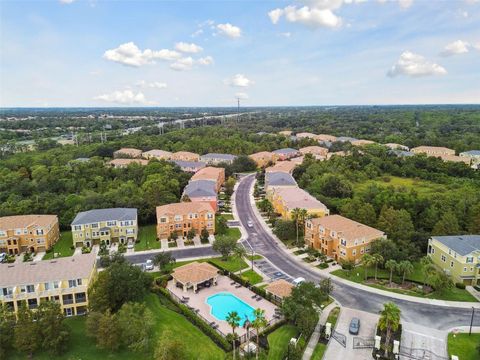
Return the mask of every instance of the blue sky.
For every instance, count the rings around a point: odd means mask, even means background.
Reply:
[[[480,103],[480,2],[475,0],[441,1],[398,0],[386,1],[331,0],[277,1],[144,1],[61,0],[55,1],[0,1],[0,106],[232,106],[238,96],[245,105],[413,104],[432,103]]]

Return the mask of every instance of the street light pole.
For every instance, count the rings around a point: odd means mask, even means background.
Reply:
[[[469,335],[471,335],[472,330],[473,322],[474,317],[475,309],[476,308],[472,307],[472,313],[470,327],[469,331]]]

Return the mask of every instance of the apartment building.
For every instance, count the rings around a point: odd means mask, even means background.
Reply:
[[[317,146],[307,146],[309,147],[304,147],[299,149],[300,153],[303,155],[310,154],[314,156],[315,158],[320,159],[325,159],[329,151],[328,149],[323,147]]]
[[[264,187],[268,198],[274,189],[282,187],[296,187],[298,186],[295,180],[292,175],[286,172],[265,172],[265,185]]]
[[[415,154],[426,154],[427,156],[431,156],[440,157],[443,155],[455,155],[455,150],[444,147],[422,146],[418,146],[420,147],[411,148],[413,149],[409,150]]]
[[[302,133],[298,133],[295,135],[297,139],[308,138],[316,140],[317,139],[317,135],[309,132],[300,132]]]
[[[455,282],[463,283],[466,285],[480,285],[480,235],[454,235],[452,236],[432,236],[429,240],[427,254],[435,264],[452,277]]]
[[[180,167],[182,171],[188,172],[195,173],[201,169],[206,167],[206,163],[202,162],[194,161],[184,161],[176,160],[172,162],[174,163]]]
[[[292,135],[292,131],[290,130],[285,130],[278,132],[278,134],[286,137],[290,137]]]
[[[114,168],[120,169],[121,168],[127,168],[130,164],[134,163],[140,165],[145,166],[148,164],[148,160],[140,159],[117,158],[108,162],[108,165]]]
[[[325,143],[331,143],[337,141],[337,137],[332,135],[324,134],[318,134],[320,135],[316,135],[315,138],[317,140],[320,142]]]
[[[198,236],[205,227],[208,230],[209,234],[213,235],[215,231],[215,211],[209,203],[205,202],[185,202],[181,203],[175,203],[156,207],[157,223],[157,235],[158,239],[167,239],[172,232],[176,231],[179,236],[186,237],[189,230],[194,229]]]
[[[350,143],[355,146],[359,146],[359,147],[368,145],[375,144],[375,142],[370,140],[360,139],[353,141]]]
[[[113,153],[113,155],[114,159],[121,158],[141,158],[142,156],[142,150],[137,149],[133,148],[121,148]]]
[[[265,171],[266,173],[273,172],[282,172],[290,174],[292,174],[294,169],[297,165],[297,163],[293,162],[290,160],[288,161],[280,161],[278,162],[274,165],[266,168]]]
[[[78,213],[71,224],[73,245],[77,247],[85,246],[89,247],[99,244],[103,241],[108,245],[118,242],[124,244],[137,241],[138,232],[137,209],[131,208],[108,208],[106,209],[96,209]]]
[[[279,187],[274,186],[272,192],[269,191],[268,198],[271,202],[276,213],[280,214],[284,219],[288,220],[292,218],[292,211],[297,208],[307,210],[307,214],[311,216],[323,217],[329,214],[329,209],[321,202],[304,190],[295,186]]]
[[[283,149],[278,149],[273,151],[273,152],[277,157],[278,160],[283,161],[297,156],[300,155],[299,151],[295,149],[291,148],[281,148]]]
[[[214,181],[216,190],[218,192],[225,181],[225,169],[223,168],[210,167],[206,167],[201,169],[193,175],[190,181],[205,180]]]
[[[181,161],[198,162],[200,159],[200,155],[192,152],[184,151],[180,151],[172,153],[171,158],[172,160]]]
[[[211,180],[198,180],[194,181],[190,181],[184,189],[182,196],[182,200],[186,200],[192,202],[208,202],[214,211],[217,211],[218,206],[217,195],[216,182]]]
[[[204,162],[209,165],[217,165],[221,163],[232,164],[236,157],[237,156],[229,154],[213,153],[210,153],[200,156],[200,161]]]
[[[148,160],[152,159],[163,160],[170,160],[172,156],[172,153],[168,151],[155,149],[153,149],[142,153],[142,157]]]
[[[13,216],[0,217],[0,253],[6,253],[11,255],[15,255],[27,251],[34,253],[48,250],[59,240],[59,228],[58,217],[55,215],[17,215]]]
[[[469,151],[463,152],[459,154],[459,156],[464,157],[471,159],[473,163],[480,163],[480,150],[471,150]]]
[[[262,152],[258,152],[250,155],[249,156],[257,165],[257,167],[262,168],[275,163],[277,160],[277,155],[271,152],[263,151]]]
[[[383,145],[392,150],[398,150],[409,151],[409,148],[406,146],[401,144],[393,143],[387,143]]]
[[[387,237],[382,231],[339,215],[333,215],[320,218],[316,218],[307,220],[305,226],[305,244],[319,250],[324,254],[338,261],[353,261],[356,263],[360,262],[363,254],[370,252],[371,241],[378,239]]]
[[[59,258],[53,260],[23,263],[5,264],[0,264],[0,302],[10,307],[16,313],[24,302],[31,309],[36,309],[43,301],[54,301],[59,303],[63,312],[67,316],[82,315],[87,312],[88,304],[88,288],[96,273],[96,253],[75,255],[71,257]]]

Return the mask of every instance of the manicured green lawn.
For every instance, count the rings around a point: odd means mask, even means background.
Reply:
[[[227,220],[234,220],[234,218],[232,214],[222,214],[221,216]]]
[[[256,260],[262,260],[263,258],[263,256],[259,255],[247,255],[246,257],[249,261]]]
[[[156,339],[160,338],[165,330],[170,330],[182,343],[188,354],[188,359],[199,359],[203,360],[216,359],[220,360],[224,359],[225,353],[218,347],[204,334],[181,315],[169,309],[161,304],[156,294],[149,294],[145,301],[148,307],[152,311],[155,321]],[[94,340],[85,336],[85,317],[76,317],[64,320],[71,330],[70,341],[67,352],[61,356],[53,356],[49,354],[42,353],[34,355],[33,359],[46,360],[56,359],[63,360],[91,360],[104,359],[127,360],[131,359],[148,360],[152,359],[152,354],[139,354],[128,351],[121,351],[113,353],[103,350],[97,349]],[[10,359],[15,360],[26,359],[26,356],[12,353]]]
[[[340,312],[340,307],[334,307],[330,312],[327,318],[327,322],[331,323],[332,325],[332,329],[334,329]]]
[[[267,336],[269,345],[268,360],[283,360],[285,357],[289,342],[292,337],[296,337],[298,332],[297,328],[295,326],[286,324],[280,327],[276,330],[271,333]]]
[[[419,297],[452,301],[456,301],[477,302],[476,298],[474,297],[464,289],[453,288],[442,292],[435,291],[429,294],[423,294],[420,290],[416,291],[391,288],[387,287],[388,283],[384,286],[379,284],[364,284],[365,272],[363,266],[358,266],[350,272],[342,269],[336,270],[330,273],[333,275],[358,283],[384,290],[397,293]],[[421,266],[418,262],[414,262],[414,272],[405,278],[414,282],[423,283],[423,276],[421,270]],[[377,278],[389,280],[389,270],[378,269]],[[369,278],[374,277],[374,268],[369,268],[367,272]],[[401,276],[394,274],[393,281],[397,283],[401,283]]]
[[[51,251],[45,254],[42,260],[49,260],[53,258],[54,252],[57,254],[56,257],[65,257],[72,256],[75,250],[70,248],[73,246],[72,235],[71,231],[63,231],[60,233],[60,237],[56,244],[53,247]]]
[[[161,242],[156,240],[157,237],[156,232],[156,225],[147,225],[139,228],[138,240],[140,241],[135,244],[135,251],[139,251],[153,249],[157,249],[161,248]]]
[[[226,269],[231,272],[236,272],[242,269],[244,269],[248,268],[248,266],[246,262],[243,259],[236,257],[231,256],[225,261],[220,258],[214,258],[210,259],[211,261],[221,267]]]
[[[237,228],[228,228],[226,233],[221,235],[217,234],[215,236],[216,239],[228,238],[231,239],[239,240],[241,236],[241,233],[239,229]]]
[[[480,357],[480,352],[476,349],[480,344],[480,333],[472,334],[469,337],[468,333],[461,333],[454,336],[451,332],[448,336],[448,350],[449,356],[454,355],[458,356],[459,360],[478,360]]]
[[[315,348],[311,358],[309,359],[314,360],[321,360],[323,357],[327,347],[327,345],[322,343],[318,343]]]
[[[241,277],[250,282],[250,284],[254,285],[263,281],[263,279],[259,274],[252,270],[248,270],[244,272],[242,272]]]

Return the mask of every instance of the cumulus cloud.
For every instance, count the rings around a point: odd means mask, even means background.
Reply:
[[[248,94],[243,92],[237,92],[236,94],[235,92],[235,97],[241,100],[244,100],[249,98]]]
[[[110,103],[115,103],[125,105],[141,104],[142,105],[151,105],[155,102],[148,101],[142,92],[135,93],[131,90],[127,89],[122,91],[115,91],[108,94],[104,94],[94,97],[94,100],[98,100]]]
[[[225,80],[225,84],[229,85],[233,87],[238,87],[245,88],[251,86],[254,82],[246,77],[245,75],[241,74],[237,74],[232,77],[232,78]]]
[[[180,53],[176,51],[167,49],[155,50],[148,49],[140,50],[136,44],[132,42],[128,42],[120,45],[118,48],[112,49],[106,51],[103,56],[105,59],[129,66],[138,67],[143,65],[155,63],[155,60],[161,60],[172,61],[181,57]]]
[[[397,61],[388,72],[387,75],[390,77],[394,77],[400,75],[404,75],[412,77],[418,77],[434,75],[443,75],[447,73],[446,69],[443,67],[426,59],[422,56],[408,51],[406,51],[401,54],[399,59]]]
[[[341,26],[343,20],[332,11],[341,6],[342,1],[328,0],[312,0],[306,2],[308,5],[301,7],[290,5],[282,9],[278,8],[270,11],[268,15],[273,24],[277,24],[282,17],[284,17],[286,21],[293,23],[299,23],[313,28],[324,27],[333,28]]]
[[[277,24],[283,14],[283,9],[277,8],[278,9],[271,10],[268,14],[268,15],[270,19],[273,24]]]
[[[214,62],[214,61],[213,57],[209,56],[205,56],[207,57],[199,58],[197,61],[198,64],[207,66],[213,64]]]
[[[203,48],[193,43],[190,43],[180,42],[175,44],[175,50],[185,53],[197,53],[202,51],[204,49]]]
[[[468,53],[471,46],[468,42],[460,40],[456,40],[451,43],[447,44],[441,54],[444,56],[448,56],[466,53]]]
[[[240,28],[229,23],[224,23],[226,24],[218,24],[216,27],[219,33],[223,35],[233,39],[241,37],[241,30]]]
[[[413,0],[398,0],[399,4],[401,8],[406,9],[412,6],[413,2]]]
[[[58,1],[62,4],[70,4],[74,2],[76,0],[60,0]]]
[[[162,89],[167,88],[167,84],[162,82],[155,81],[151,82],[148,82],[144,80],[139,80],[135,85],[142,88],[147,88]]]
[[[177,60],[170,65],[170,68],[174,70],[179,71],[189,70],[193,67],[194,63],[194,61],[192,57],[185,57]]]

